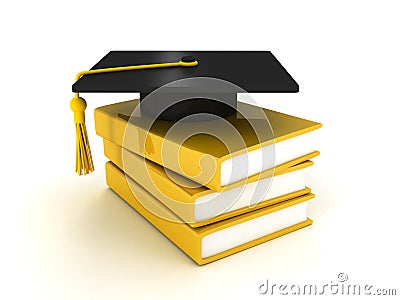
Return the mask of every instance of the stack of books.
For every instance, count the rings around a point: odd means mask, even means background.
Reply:
[[[104,139],[104,153],[110,161],[105,164],[107,185],[200,266],[304,227],[313,223],[307,216],[307,204],[314,196],[304,182],[305,174],[314,163],[310,160],[320,154],[315,150],[316,142],[315,130],[321,127],[319,123],[238,102],[241,107],[238,111],[262,111],[266,118],[251,121],[237,114],[222,120],[236,130],[222,130],[221,120],[210,120],[180,123],[180,129],[176,129],[174,122],[156,120],[148,127],[142,123],[145,117],[135,118],[133,112],[139,104],[138,99],[97,108],[95,112],[96,133]],[[211,131],[215,132],[214,136],[207,133]],[[188,132],[197,133],[187,136]]]

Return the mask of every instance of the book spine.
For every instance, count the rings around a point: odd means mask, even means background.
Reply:
[[[140,196],[142,201],[157,201],[150,195],[143,189],[139,188],[136,191],[134,196],[130,189],[132,185],[128,184],[124,175],[117,167],[110,162],[106,162],[106,182],[109,187],[124,200],[143,217],[163,234],[172,242],[198,264],[202,264],[201,253],[201,239],[187,224],[171,221],[154,214],[151,212],[140,203],[136,197]],[[160,204],[159,203],[160,209],[170,211],[160,203]]]
[[[133,180],[146,190],[176,214],[187,223],[191,223],[195,221],[194,216],[194,209],[192,197],[176,187],[173,181],[169,181],[168,178],[164,178],[160,174],[160,170],[156,170],[147,164],[145,159],[137,155],[131,153],[125,156],[124,162],[122,159],[121,147],[109,141],[104,140],[104,155]]]
[[[218,158],[207,154],[204,160],[205,153],[199,152],[179,144],[172,142],[132,124],[117,116],[111,117],[100,110],[95,110],[95,125],[96,133],[102,137],[139,155],[167,168],[215,191],[220,191],[222,187],[220,185],[220,171],[221,163]]]

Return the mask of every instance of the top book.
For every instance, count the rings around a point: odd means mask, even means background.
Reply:
[[[133,100],[115,104],[100,107],[95,110],[95,121],[96,131],[98,135],[173,171],[215,191],[222,191],[227,185],[250,182],[261,179],[260,174],[265,177],[270,176],[276,166],[308,154],[315,156],[319,154],[315,149],[314,136],[314,131],[323,125],[319,123],[239,102],[238,113],[227,117],[213,120],[192,122],[176,122],[154,119],[136,115],[140,100]]]

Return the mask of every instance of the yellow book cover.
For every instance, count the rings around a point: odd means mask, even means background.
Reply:
[[[198,227],[225,219],[257,209],[291,199],[312,192],[305,185],[304,181],[305,173],[313,163],[309,161],[297,164],[291,167],[275,171],[274,178],[268,178],[238,186],[234,184],[230,185],[230,189],[220,192],[216,192],[199,185],[180,175],[171,171],[167,173],[163,167],[155,163],[129,151],[108,140],[104,140],[104,150],[106,157],[138,184],[177,215],[181,219],[192,227]]]
[[[254,211],[221,221],[197,228],[193,228],[182,222],[171,221],[158,215],[174,215],[171,211],[153,197],[146,191],[133,181],[126,177],[122,171],[109,161],[106,165],[106,177],[108,186],[170,240],[193,260],[198,264],[202,265],[222,258],[291,232],[311,224],[312,222],[306,215],[308,201],[315,197],[312,193]],[[144,201],[152,205],[151,207],[141,206]],[[135,196],[132,192],[132,187],[135,191]]]
[[[293,160],[301,156],[308,155],[316,156],[320,153],[315,150],[315,130],[321,127],[320,123],[307,120],[243,103],[238,102],[238,111],[247,112],[243,116],[238,114],[232,115],[226,118],[199,122],[174,122],[159,120],[153,120],[143,115],[137,115],[139,100],[132,100],[97,108],[95,112],[95,124],[97,134],[121,146],[215,191],[221,191],[223,187],[233,183],[250,180],[258,180],[261,172],[269,170],[273,174],[274,167]],[[255,115],[252,119],[247,117]]]

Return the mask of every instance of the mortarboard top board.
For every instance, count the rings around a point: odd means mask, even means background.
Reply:
[[[235,112],[237,92],[298,92],[298,85],[270,51],[111,51],[94,66],[91,70],[117,67],[156,64],[160,64],[182,60],[197,61],[198,65],[187,68],[178,67],[164,68],[157,68],[98,74],[83,75],[73,86],[73,92],[139,92],[141,100],[154,91],[158,90],[146,101],[141,103],[141,109],[143,113],[155,116],[160,119],[175,121],[189,115],[197,113],[207,113],[225,117]],[[183,79],[193,79],[195,78],[214,78],[234,85],[222,84],[210,80],[196,81],[197,89],[193,85],[194,80],[170,84]],[[157,89],[169,84],[175,89]]]
[[[298,92],[298,85],[270,51],[111,51],[96,64],[91,70],[79,72],[72,87],[75,97],[70,101],[70,106],[73,111],[76,128],[76,170],[79,175],[90,173],[94,169],[86,130],[84,112],[86,105],[85,100],[79,96],[79,92],[140,92],[140,109],[141,113],[160,119],[176,121],[189,116],[204,115],[214,115],[223,117],[233,114],[237,107],[237,93],[254,92]]]

